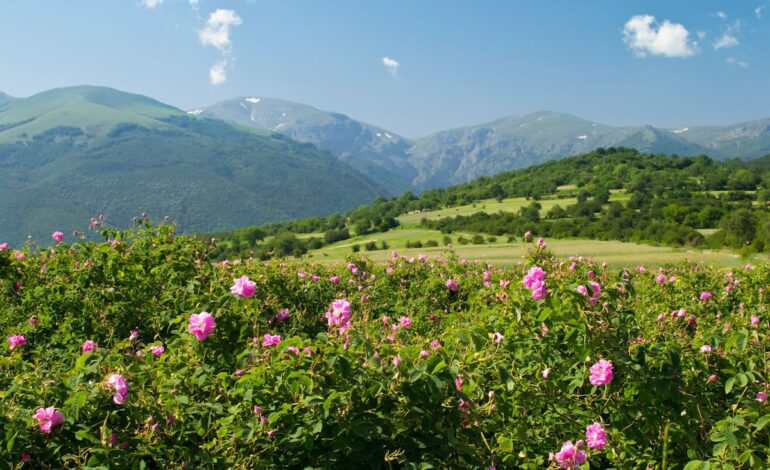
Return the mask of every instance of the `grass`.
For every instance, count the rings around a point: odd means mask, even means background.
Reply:
[[[491,214],[501,212],[516,212],[523,207],[528,206],[534,202],[540,203],[542,207],[541,214],[545,213],[557,204],[564,208],[577,203],[577,198],[549,199],[543,199],[536,201],[522,197],[516,198],[510,198],[499,201],[495,199],[489,199],[466,205],[419,213],[407,214],[398,217],[399,222],[404,225],[416,225],[423,219],[433,220],[445,217],[454,217],[459,215],[466,216],[481,212],[489,213]],[[630,194],[621,192],[613,192],[610,197],[610,201],[617,201],[621,202],[626,201],[630,198]]]
[[[548,246],[558,257],[564,259],[574,256],[592,257],[599,262],[605,262],[613,268],[633,267],[641,263],[651,268],[658,265],[685,261],[701,262],[728,267],[744,265],[748,260],[728,251],[709,251],[683,248],[661,247],[615,241],[603,241],[579,239],[557,240],[547,240]],[[357,243],[361,249],[360,253],[377,262],[383,262],[389,258],[392,250],[407,256],[416,256],[422,252],[430,257],[444,253],[447,249],[442,243],[443,233],[431,230],[405,227],[388,232],[356,237],[310,252],[308,256],[318,262],[340,262],[352,253],[352,246]],[[491,262],[501,266],[510,266],[520,262],[528,246],[520,241],[509,243],[506,236],[498,237],[497,242],[480,245],[462,245],[456,242],[460,235],[470,238],[469,234],[455,234],[449,235],[453,241],[452,250],[461,258]],[[419,241],[424,243],[429,240],[437,240],[441,247],[406,248],[406,241]],[[364,251],[364,244],[374,240],[378,245],[384,240],[389,246],[388,250]]]

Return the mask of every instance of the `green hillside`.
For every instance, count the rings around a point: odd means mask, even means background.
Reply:
[[[311,255],[321,259],[338,260],[351,252],[368,251],[377,259],[388,249],[421,248],[439,250],[450,242],[469,256],[484,258],[493,252],[496,259],[510,261],[520,253],[518,243],[525,232],[554,239],[628,242],[628,245],[611,244],[607,248],[613,252],[626,251],[630,257],[617,258],[617,263],[632,262],[635,252],[650,252],[630,243],[682,248],[679,254],[666,250],[657,250],[657,255],[674,257],[669,259],[711,259],[728,264],[739,262],[734,255],[770,252],[770,156],[749,162],[734,160],[722,162],[705,157],[671,157],[641,153],[631,149],[611,148],[489,177],[482,177],[463,185],[426,191],[418,196],[408,192],[390,200],[378,199],[372,204],[326,218],[314,218],[217,235],[220,243],[213,255],[217,257]],[[589,254],[606,255],[603,247],[591,243]],[[703,250],[732,251],[724,254],[704,254]]]
[[[111,222],[120,226],[128,224],[133,216],[145,210],[156,219],[166,215],[178,221],[183,231],[214,231],[340,211],[369,201],[381,192],[371,180],[329,154],[311,145],[298,143],[280,135],[268,136],[214,120],[191,117],[177,109],[147,98],[102,88],[79,87],[52,91],[17,101],[0,111],[0,122],[18,124],[0,133],[0,240],[19,243],[28,235],[46,238],[52,229],[68,232],[85,229],[91,217],[103,212]]]

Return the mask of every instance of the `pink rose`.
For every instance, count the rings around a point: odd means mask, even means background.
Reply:
[[[263,337],[263,341],[262,345],[265,347],[275,346],[278,345],[281,341],[281,339],[280,335],[275,335],[265,334]]]
[[[98,348],[98,344],[91,340],[87,340],[83,343],[82,348],[82,353],[89,353],[97,350]]]
[[[459,288],[458,284],[454,281],[454,280],[451,279],[447,280],[445,285],[449,288],[451,292],[457,292]]]
[[[586,459],[586,452],[580,449],[580,446],[572,443],[572,441],[568,441],[563,443],[561,450],[557,453],[553,455],[553,459],[562,469],[573,469],[583,464]]]
[[[333,302],[325,314],[329,327],[338,327],[340,335],[341,334],[352,326],[350,321],[351,311],[351,307],[350,302],[346,299],[338,299]]]
[[[589,379],[591,384],[596,386],[609,384],[613,379],[613,365],[609,361],[602,359],[593,365],[590,369],[590,375]]]
[[[40,431],[46,433],[51,433],[53,428],[62,424],[64,418],[61,412],[57,411],[54,406],[46,408],[38,408],[33,416],[38,422]]]
[[[17,347],[22,346],[27,344],[27,341],[24,336],[18,335],[13,335],[9,337],[8,336],[7,340],[8,341],[10,350],[12,351]]]
[[[63,241],[65,234],[59,231],[55,231],[51,236],[51,237],[55,243],[61,243]]]
[[[241,277],[234,280],[234,285],[230,287],[230,292],[234,295],[239,296],[243,298],[250,298],[254,296],[256,289],[256,283],[248,278],[249,277],[245,275]]]
[[[606,432],[599,422],[595,422],[588,426],[586,430],[586,443],[590,449],[601,449],[606,446],[608,442]]]
[[[151,346],[149,349],[153,357],[159,357],[163,354],[164,354],[165,350],[164,346],[160,345],[155,345],[157,346]]]
[[[113,400],[117,405],[123,404],[128,395],[128,385],[124,377],[119,374],[113,374],[108,377],[107,383],[113,391]]]
[[[199,314],[192,314],[189,319],[188,331],[195,336],[198,341],[204,341],[214,330],[216,325],[212,315],[204,311]]]

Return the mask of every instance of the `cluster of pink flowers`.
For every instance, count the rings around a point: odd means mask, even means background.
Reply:
[[[62,424],[64,420],[63,414],[57,410],[52,406],[47,408],[38,408],[33,416],[38,422],[39,430],[44,433],[51,433],[53,428]]]
[[[20,335],[13,335],[9,337],[8,336],[7,340],[10,350],[12,351],[16,348],[27,344],[27,341],[24,336]]]
[[[536,300],[541,300],[547,296],[547,289],[545,283],[546,272],[541,267],[533,266],[523,278],[523,285],[532,292],[532,297]]]
[[[457,292],[459,288],[458,284],[453,280],[452,279],[448,279],[445,284],[450,290],[452,292]]]
[[[242,298],[250,298],[254,296],[256,289],[256,283],[244,275],[241,277],[234,280],[233,286],[231,286],[230,291],[232,294],[238,296]]]
[[[164,354],[165,350],[164,346],[160,345],[154,345],[156,346],[151,346],[149,349],[152,355],[157,358]]]
[[[53,241],[57,243],[61,243],[63,241],[64,237],[65,236],[63,232],[59,231],[56,231],[52,233],[51,237]]]
[[[352,327],[350,319],[351,313],[351,307],[350,302],[346,299],[338,299],[333,302],[325,314],[325,317],[329,326],[338,328],[340,335]]]
[[[195,336],[198,341],[204,341],[214,330],[216,325],[214,319],[210,313],[204,311],[199,314],[192,314],[189,319],[188,331]]]
[[[589,379],[591,384],[596,386],[609,384],[613,379],[613,366],[611,362],[603,359],[594,364],[590,369],[590,374]]]
[[[123,404],[126,399],[128,395],[128,385],[125,379],[122,375],[118,374],[113,374],[108,377],[107,382],[110,387],[113,391],[113,402],[119,405]]]
[[[701,292],[700,296],[700,300],[702,301],[706,301],[710,300],[713,296],[713,294],[712,293],[708,291],[703,291],[705,292]]]
[[[556,463],[561,469],[574,469],[584,464],[587,458],[587,454],[583,449],[585,444],[591,449],[599,450],[603,448],[607,445],[608,441],[606,432],[600,423],[595,422],[586,428],[586,441],[579,440],[575,443],[568,441],[564,442],[559,452],[550,454],[549,460]]]

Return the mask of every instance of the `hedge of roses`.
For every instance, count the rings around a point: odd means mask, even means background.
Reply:
[[[396,254],[380,267],[360,258],[335,267],[285,261],[211,264],[200,241],[174,235],[172,226],[141,223],[129,231],[102,230],[106,243],[73,242],[56,232],[52,248],[16,250],[0,244],[0,330],[6,343],[0,358],[0,411],[2,415],[0,458],[3,468],[509,468],[765,468],[770,462],[767,343],[769,327],[765,288],[770,282],[769,266],[748,266],[732,271],[696,265],[650,266],[615,273],[583,257],[564,262],[551,258],[544,242],[537,242],[517,267],[506,269],[453,257],[407,259]]]

